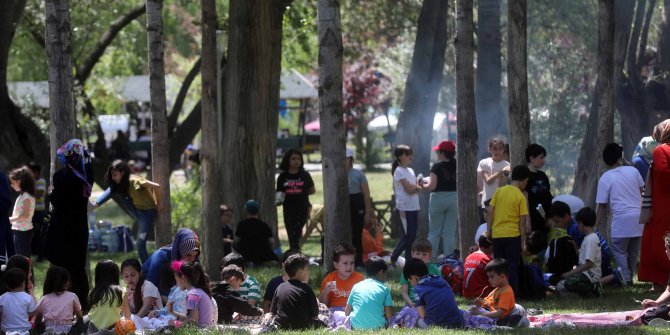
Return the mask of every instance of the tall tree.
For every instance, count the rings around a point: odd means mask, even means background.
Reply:
[[[201,133],[202,139],[202,145],[200,154],[201,168],[202,203],[202,222],[204,258],[204,267],[208,270],[210,277],[216,278],[219,271],[218,265],[223,254],[222,242],[223,236],[220,227],[220,219],[219,210],[221,185],[218,167],[218,137],[217,88],[217,50],[216,37],[217,17],[215,0],[201,0],[202,38],[202,58],[201,73],[202,93],[201,97],[202,121]]]
[[[282,19],[286,1],[232,0],[229,7],[229,25],[227,63],[223,80],[224,89],[223,118],[225,122],[223,129],[222,150],[221,154],[225,156],[222,162],[224,192],[223,197],[224,202],[239,210],[247,199],[255,199],[260,203],[260,217],[272,225],[277,243],[277,217],[274,203],[276,151],[281,61]],[[241,211],[236,210],[234,222],[239,222]]]
[[[663,3],[664,4],[662,14],[661,32],[658,47],[659,67],[664,70],[670,70],[670,0],[664,0]]]
[[[487,155],[488,139],[498,135],[508,135],[507,120],[507,114],[502,105],[502,96],[501,79],[502,75],[501,34],[501,0],[479,0],[478,4],[477,41],[477,63],[475,89],[476,108],[478,132],[479,137],[478,144],[480,151],[478,155],[480,159]]]
[[[436,0],[424,0],[418,20],[418,24],[413,54],[402,103],[402,110],[399,116],[396,138],[396,143],[409,145],[413,151],[413,162],[412,167],[417,174],[428,175],[430,168],[432,128],[440,90],[442,86],[447,40],[448,1]],[[420,197],[419,223],[428,223],[428,193],[422,193]],[[427,224],[419,224],[418,234],[425,236],[427,232]]]
[[[530,117],[528,99],[527,56],[527,4],[526,0],[510,0],[508,3],[508,44],[507,48],[508,56],[507,74],[508,82],[508,90],[510,145],[510,162],[512,166],[526,164],[525,157],[525,149],[530,143]]]
[[[49,94],[50,126],[51,160],[50,177],[55,173],[56,150],[68,140],[75,137],[76,125],[73,94],[74,92],[72,70],[70,35],[70,9],[69,0],[47,0],[45,4],[46,18],[46,45],[48,68]]]
[[[155,230],[156,244],[160,246],[168,244],[172,237],[170,211],[170,178],[169,147],[166,101],[164,59],[162,7],[163,9],[163,0],[147,0],[146,3],[148,55],[150,79],[150,91],[151,129],[152,141],[151,145],[152,159],[152,179],[161,186],[159,195],[162,199],[163,208],[159,208]]]
[[[348,193],[347,174],[345,166],[346,160],[345,156],[346,134],[343,121],[342,68],[342,59],[343,51],[340,12],[340,3],[336,0],[318,0],[318,25],[319,47],[318,55],[319,77],[319,104],[321,131],[321,144],[323,173],[325,233],[324,238],[324,267],[326,271],[332,270],[332,251],[337,244],[345,242],[350,244],[352,240],[351,233],[349,198]]]
[[[458,152],[457,163],[458,177],[457,181],[458,213],[460,249],[463,255],[469,247],[479,224],[478,213],[476,176],[477,154],[477,142],[478,136],[475,109],[473,56],[474,50],[474,40],[473,5],[471,0],[456,0],[456,38],[455,42],[456,52],[457,128],[457,148]]]

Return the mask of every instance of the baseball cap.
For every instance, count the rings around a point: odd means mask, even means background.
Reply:
[[[455,148],[455,144],[451,141],[441,141],[439,144],[433,147],[433,151],[451,152],[455,152],[456,146]]]

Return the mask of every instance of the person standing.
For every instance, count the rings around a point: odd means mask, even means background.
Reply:
[[[352,234],[352,243],[356,250],[355,255],[355,263],[356,267],[363,267],[363,252],[362,237],[364,224],[369,221],[374,215],[370,194],[369,184],[365,175],[362,171],[353,167],[354,159],[354,151],[348,147],[346,151],[348,179],[348,188],[349,192],[351,216]]]
[[[549,228],[544,217],[544,213],[550,209],[553,197],[551,193],[550,181],[548,177],[544,172],[540,170],[544,166],[547,153],[545,148],[538,144],[533,143],[526,148],[525,152],[525,156],[530,172],[527,190],[528,208],[530,215],[532,230],[537,231],[548,232]],[[541,211],[539,208],[540,204],[542,207]]]
[[[12,216],[9,218],[12,225],[12,231],[17,254],[30,258],[31,254],[31,245],[33,234],[33,225],[32,220],[35,209],[35,180],[29,168],[25,166],[21,168],[13,170],[10,174],[10,182],[11,186],[19,195],[16,200]]]
[[[83,310],[89,310],[88,301],[89,285],[86,270],[87,264],[86,260],[88,243],[88,221],[87,212],[94,176],[89,151],[80,139],[71,139],[57,150],[57,157],[62,166],[53,176],[53,187],[49,196],[49,200],[53,208],[47,239],[45,255],[52,264],[63,267],[71,274],[71,291],[77,295]]]
[[[392,164],[393,186],[395,194],[396,208],[399,212],[403,228],[403,235],[394,249],[391,256],[391,262],[395,264],[404,250],[406,257],[411,257],[411,247],[416,237],[418,225],[418,216],[420,207],[418,193],[423,189],[421,181],[418,181],[413,169],[409,167],[413,160],[413,155],[412,150],[409,146],[401,144],[396,147],[394,151],[395,160]]]
[[[309,201],[309,196],[315,193],[314,183],[311,176],[304,168],[302,153],[296,149],[289,149],[284,155],[279,167],[281,171],[277,179],[276,191],[283,194],[278,198],[283,198],[283,202],[278,201],[278,204],[283,204],[283,217],[290,245],[290,249],[300,250],[300,239],[302,234],[302,230],[306,223],[311,205]]]
[[[41,231],[41,227],[47,210],[46,203],[47,183],[45,179],[41,177],[41,167],[39,164],[32,162],[28,166],[31,170],[35,179],[35,209],[32,220],[34,233],[33,237],[32,248],[33,253],[37,255],[37,261],[41,261],[44,256],[44,252],[43,239],[40,235]]]
[[[443,141],[433,148],[437,156],[439,161],[432,166],[430,174],[430,182],[426,188],[431,191],[429,206],[429,228],[428,239],[432,245],[432,255],[437,258],[438,254],[440,237],[443,243],[443,254],[448,255],[456,249],[457,202],[456,181],[456,161],[454,157],[456,148],[452,141]]]

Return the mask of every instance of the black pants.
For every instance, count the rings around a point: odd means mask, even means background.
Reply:
[[[362,245],[362,236],[365,214],[365,205],[364,198],[362,193],[358,193],[354,194],[349,194],[350,200],[352,236],[352,243],[356,250],[355,259],[355,266],[363,266],[363,261],[362,254],[363,250]]]
[[[302,230],[306,223],[307,219],[307,214],[308,208],[292,208],[285,206],[283,208],[284,212],[283,216],[284,218],[284,222],[288,237],[289,241],[290,249],[299,250],[300,248],[300,240],[302,236]]]
[[[519,270],[521,255],[521,237],[509,237],[507,238],[493,238],[493,254],[495,258],[502,258],[507,261],[509,268],[509,283],[516,295],[518,292],[518,284]]]

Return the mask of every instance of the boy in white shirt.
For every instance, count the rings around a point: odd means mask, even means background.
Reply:
[[[571,270],[560,275],[562,279],[556,286],[557,290],[561,293],[574,292],[584,296],[591,294],[597,297],[602,296],[602,288],[599,282],[602,276],[601,269],[601,252],[599,244],[599,238],[595,232],[596,215],[591,208],[585,207],[576,214],[576,219],[579,225],[579,229],[585,236],[580,250],[578,266]]]
[[[477,181],[478,187],[481,193],[480,207],[485,209],[485,202],[491,199],[498,187],[507,185],[510,168],[510,163],[504,157],[505,144],[502,138],[495,137],[488,140],[488,151],[491,156],[480,161],[477,170]]]

